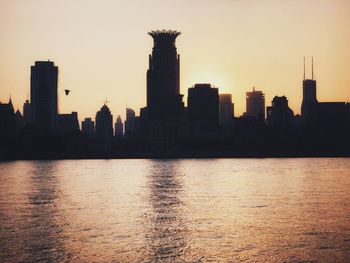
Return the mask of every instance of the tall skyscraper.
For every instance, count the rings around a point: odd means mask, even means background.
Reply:
[[[231,124],[234,116],[234,105],[232,102],[232,95],[230,94],[219,94],[219,116],[220,126],[227,126]]]
[[[82,120],[82,132],[86,137],[91,138],[94,136],[95,130],[94,120],[93,122],[91,118],[85,118],[83,122]]]
[[[48,61],[36,61],[34,66],[31,66],[31,110],[32,122],[36,123],[44,127],[56,127],[56,120],[58,112],[57,87],[58,73],[58,67],[54,65],[54,62]]]
[[[154,43],[152,53],[149,57],[149,68],[147,72],[147,107],[149,120],[159,120],[179,117],[184,114],[184,105],[182,99],[183,95],[180,94],[179,77],[180,61],[180,57],[177,53],[175,42],[176,38],[181,34],[177,31],[170,31],[163,30],[161,31],[152,31],[148,34],[153,37]]]
[[[193,87],[188,89],[188,116],[190,124],[192,131],[197,132],[216,132],[219,126],[219,101],[218,88],[211,87],[211,84],[195,84]]]
[[[111,146],[111,144],[113,136],[113,117],[110,110],[106,104],[105,104],[101,107],[100,111],[97,112],[96,117],[95,123],[96,123],[95,131],[96,137],[100,142],[101,143],[106,146]]]
[[[312,79],[306,79],[305,66],[305,57],[304,59],[304,69],[303,90],[303,97],[301,110],[301,114],[303,118],[306,122],[312,121],[312,119],[316,118],[312,115],[315,115],[316,107],[316,106],[318,102],[316,96],[316,80],[314,80],[313,63],[313,57],[312,60]]]
[[[247,92],[246,95],[246,111],[244,114],[245,117],[251,117],[264,120],[265,118],[265,94],[261,91],[256,91],[254,86],[252,92]]]
[[[123,123],[121,117],[118,115],[115,125],[115,136],[120,137],[122,137],[124,134],[123,127]]]

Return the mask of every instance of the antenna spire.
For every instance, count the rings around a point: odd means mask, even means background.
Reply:
[[[106,105],[110,102],[112,101],[108,101],[107,96],[104,102],[104,105]]]
[[[314,76],[313,63],[313,55],[312,57],[312,80],[314,80]]]

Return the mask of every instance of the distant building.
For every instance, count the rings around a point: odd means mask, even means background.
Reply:
[[[288,128],[294,125],[294,115],[293,111],[289,108],[287,98],[284,96],[281,97],[275,96],[273,100],[272,101],[272,106],[268,107],[267,108],[267,124],[269,127],[276,128]]]
[[[252,117],[256,119],[259,119],[264,120],[265,118],[265,94],[261,91],[256,91],[254,86],[252,92],[247,92],[246,95],[246,112],[242,115],[245,117]]]
[[[44,127],[56,127],[56,120],[58,112],[57,88],[58,72],[58,67],[54,65],[54,63],[50,61],[36,61],[34,66],[31,67],[31,111],[32,121]]]
[[[188,89],[188,100],[187,107],[188,117],[192,131],[196,132],[217,132],[219,125],[219,100],[218,89],[211,86],[211,84],[195,84],[193,87]]]
[[[134,127],[134,131],[132,132],[137,133],[140,131],[141,125],[141,120],[140,116],[135,116]]]
[[[335,130],[342,130],[346,127],[347,117],[347,106],[345,102],[321,102],[317,103],[317,123],[318,127],[320,127],[324,129]]]
[[[313,60],[312,58],[312,79],[306,79],[305,74],[305,59],[304,62],[304,69],[303,92],[303,98],[301,110],[301,114],[304,126],[311,127],[324,130],[331,130],[334,132],[342,130],[346,127],[347,121],[347,106],[345,102],[318,102],[317,97],[316,80],[314,79]]]
[[[15,137],[16,126],[14,110],[11,98],[10,99],[8,103],[1,103],[0,101],[0,148],[5,145],[8,144],[11,139]]]
[[[150,124],[148,117],[148,111],[147,107],[142,107],[140,110],[140,130],[144,137],[147,133],[149,130],[149,122]]]
[[[15,119],[16,129],[16,133],[18,133],[23,127],[24,129],[25,123],[26,125],[24,118],[19,110],[18,109],[15,113]]]
[[[307,117],[310,112],[310,107],[313,107],[318,102],[316,96],[316,80],[310,79],[304,79],[303,82],[303,95],[302,104],[301,113],[303,117]]]
[[[230,94],[219,94],[219,120],[220,126],[225,127],[226,127],[232,124],[232,121],[234,117],[234,105],[232,102],[232,95]]]
[[[82,120],[82,132],[86,137],[91,138],[94,136],[95,130],[95,125],[94,120],[93,122],[91,118],[85,118],[83,122]]]
[[[105,103],[101,108],[100,111],[97,112],[96,117],[95,124],[96,122],[95,133],[96,137],[100,142],[102,144],[109,147],[111,146],[111,144],[113,136],[113,117],[110,110]]]
[[[346,106],[346,113],[347,117],[346,118],[346,122],[347,130],[350,131],[350,103],[347,103]]]
[[[25,124],[26,124],[30,123],[31,119],[31,102],[30,104],[29,100],[28,101],[27,99],[23,105],[23,116]]]
[[[123,124],[122,120],[120,116],[121,115],[118,115],[115,125],[115,136],[118,137],[122,137],[124,135]]]
[[[133,133],[135,130],[135,111],[133,109],[129,108],[127,108],[126,111],[125,132],[125,135],[129,135]]]
[[[313,63],[313,57],[312,60],[312,79],[306,79],[305,66],[305,57],[304,60],[304,68],[303,89],[303,95],[301,111],[301,115],[304,120],[306,124],[309,124],[316,121],[316,106],[318,102],[317,100],[316,91],[316,80],[314,80]]]
[[[79,130],[78,112],[73,112],[70,114],[58,114],[57,117],[57,125],[56,125],[58,129],[66,132],[70,132]]]

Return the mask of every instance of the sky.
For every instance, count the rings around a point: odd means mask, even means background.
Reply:
[[[231,93],[235,107],[235,116],[240,116],[245,110],[245,93],[254,87],[265,92],[266,106],[270,105],[274,96],[286,95],[295,114],[299,113],[302,99],[303,57],[306,56],[307,77],[311,78],[311,57],[314,56],[314,72],[317,83],[317,97],[319,101],[350,101],[350,0],[176,0],[127,0],[0,0],[0,102],[7,102],[11,93],[14,106],[22,111],[23,104],[30,92],[30,67],[36,61],[49,59],[59,67],[59,113],[67,113],[77,110],[80,121],[87,117],[93,117],[107,99],[115,120],[118,114],[125,119],[125,106],[132,107],[139,115],[139,109],[146,105],[146,73],[153,42],[146,32],[159,29],[169,29],[182,31],[176,42],[178,52],[181,56],[180,77],[180,87],[186,105],[187,89],[197,83],[210,83],[219,88],[219,93]],[[64,96],[64,89],[71,89],[69,96]]]

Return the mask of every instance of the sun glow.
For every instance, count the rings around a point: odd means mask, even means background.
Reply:
[[[233,88],[232,85],[228,79],[225,75],[225,73],[213,67],[207,66],[209,67],[203,67],[199,69],[197,69],[192,72],[188,72],[187,76],[185,77],[184,78],[184,82],[185,86],[183,87],[182,87],[184,92],[187,92],[187,89],[195,84],[202,83],[209,83],[213,86],[217,88],[219,88],[219,93],[232,93]]]

